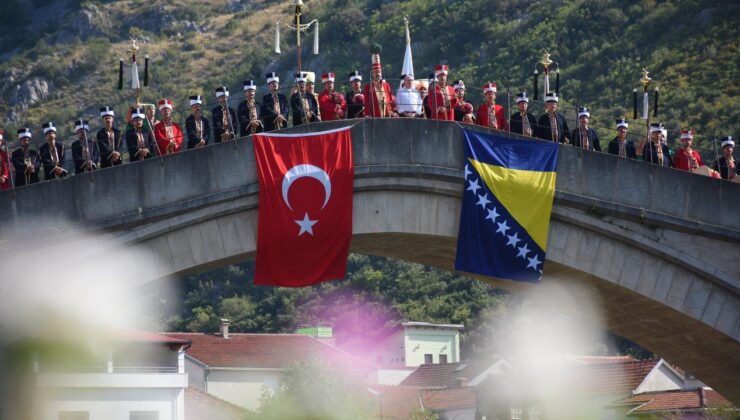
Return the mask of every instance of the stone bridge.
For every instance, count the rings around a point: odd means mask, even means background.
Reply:
[[[559,154],[557,184],[543,283],[561,283],[575,293],[584,292],[604,311],[604,327],[639,344],[684,368],[740,406],[740,185],[600,153],[562,146]],[[32,221],[47,217],[64,218],[73,226],[96,231],[145,248],[164,276],[203,270],[255,258],[258,188],[251,139],[247,138],[93,173],[44,183],[0,195],[0,237],[6,246],[19,240],[64,232],[39,230]],[[352,251],[401,259],[452,270],[462,192],[463,150],[459,125],[447,121],[389,120],[355,120],[312,124],[308,129],[316,131],[352,124],[355,177]],[[488,278],[480,279],[511,289],[537,287]],[[304,126],[289,131],[306,131]],[[56,203],[52,213],[47,206]]]

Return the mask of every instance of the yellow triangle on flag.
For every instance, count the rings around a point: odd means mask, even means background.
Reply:
[[[490,190],[511,215],[527,232],[542,250],[546,250],[549,227],[549,223],[555,189],[556,177],[556,172],[535,171],[506,168],[469,159],[474,168],[484,181]]]

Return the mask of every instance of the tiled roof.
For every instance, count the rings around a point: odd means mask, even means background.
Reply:
[[[211,420],[215,419],[224,420],[241,420],[246,418],[248,411],[242,408],[191,387],[185,389],[185,420]]]
[[[472,408],[476,408],[476,397],[472,389],[468,387],[441,389],[426,389],[417,387],[397,386],[369,385],[370,389],[381,394],[375,396],[378,400],[378,410],[381,396],[383,409],[382,417],[388,419],[408,419],[411,411],[418,408],[422,408],[439,411]]]
[[[694,390],[680,390],[642,393],[618,401],[614,404],[618,404],[637,405],[630,413],[642,413],[664,411],[689,410],[726,407],[730,408],[734,406],[721,395],[715,391],[710,389],[698,389]]]
[[[439,411],[444,410],[476,408],[476,396],[470,387],[463,387],[461,388],[435,389],[421,389],[421,397],[425,408]]]
[[[377,409],[379,412],[381,406],[380,402],[382,397],[382,416],[376,416],[385,419],[408,419],[412,410],[421,408],[420,389],[416,387],[392,386],[372,384],[367,387],[381,395],[372,395],[371,398],[378,398],[378,404]]]
[[[152,343],[175,344],[187,344],[188,340],[172,337],[164,334],[134,329],[120,329],[115,332],[115,336],[117,340],[125,342],[147,342]]]
[[[569,356],[571,360],[585,364],[595,364],[618,363],[623,363],[635,361],[635,359],[630,356]]]
[[[634,390],[640,384],[656,365],[660,360],[647,360],[639,361],[635,360],[621,363],[611,363],[591,364],[580,366],[576,366],[568,371],[569,378],[567,382],[578,391],[591,394],[621,392],[628,392]]]
[[[433,387],[438,387],[451,388],[459,386],[458,378],[464,378],[469,382],[493,365],[496,361],[482,360],[476,360],[467,362],[443,364],[428,364],[420,366],[405,379],[401,382],[400,386]]]
[[[367,362],[315,338],[300,334],[247,334],[235,333],[229,334],[229,338],[224,338],[220,335],[199,333],[165,333],[171,337],[191,341],[191,346],[186,351],[187,355],[210,367],[267,368],[282,369],[291,363],[307,361],[316,358],[341,364],[350,370],[373,370],[374,366]]]

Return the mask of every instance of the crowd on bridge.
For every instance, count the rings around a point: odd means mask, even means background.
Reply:
[[[214,89],[217,102],[209,120],[202,111],[203,99],[200,95],[189,96],[191,114],[186,118],[184,130],[172,118],[174,101],[162,98],[157,105],[137,103],[126,111],[124,130],[114,126],[115,111],[109,106],[100,107],[101,128],[91,137],[89,121],[80,119],[73,123],[77,139],[70,146],[76,174],[123,164],[125,158],[132,162],[179,152],[185,144],[188,149],[288,127],[290,115],[294,126],[322,121],[356,118],[421,118],[456,121],[462,124],[471,124],[602,152],[602,145],[596,131],[589,125],[591,114],[586,107],[578,107],[577,126],[571,130],[565,117],[558,110],[559,98],[557,92],[547,92],[545,96],[546,111],[537,118],[528,111],[529,97],[525,91],[515,96],[517,111],[507,118],[503,106],[496,103],[497,85],[490,82],[483,84],[484,101],[477,108],[466,99],[466,87],[462,79],[448,84],[448,65],[437,65],[427,80],[415,80],[412,74],[401,75],[400,86],[394,94],[388,82],[383,78],[379,54],[373,54],[370,81],[363,86],[363,75],[358,69],[348,75],[349,90],[345,93],[335,90],[336,77],[332,71],[321,75],[324,91],[315,93],[315,75],[311,72],[294,73],[294,86],[289,100],[280,90],[280,77],[273,71],[265,76],[268,89],[261,102],[257,100],[257,82],[249,79],[243,83],[244,99],[235,110],[228,104],[229,90],[224,86]],[[672,154],[667,144],[667,131],[660,122],[650,124],[649,137],[637,144],[627,137],[629,125],[624,117],[615,121],[615,137],[605,145],[608,153],[622,157],[733,180],[740,174],[740,170],[733,156],[734,142],[730,135],[721,139],[722,154],[714,161],[713,170],[706,167],[697,151],[692,148],[694,133],[690,130],[680,130],[681,148]],[[69,174],[63,166],[67,150],[57,139],[57,128],[53,122],[46,122],[41,126],[45,142],[36,150],[31,148],[32,130],[26,127],[16,131],[21,145],[8,157],[7,145],[0,146],[0,189],[5,190],[39,182],[42,168],[45,180],[61,179]]]

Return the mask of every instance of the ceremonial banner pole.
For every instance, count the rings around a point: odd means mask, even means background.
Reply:
[[[92,157],[91,152],[88,146],[88,143],[87,130],[83,128],[84,138],[85,145],[84,146],[87,151],[86,155],[83,154],[84,157],[86,157],[85,165],[87,165],[89,161],[91,164],[90,168],[91,182],[94,182],[94,170],[92,166],[93,162],[92,161]],[[80,120],[84,121],[82,117],[80,117]],[[83,168],[83,174],[84,172],[84,166]]]
[[[285,25],[290,29],[296,32],[297,58],[297,72],[301,72],[302,68],[302,55],[301,32],[305,32],[313,25],[315,25],[313,52],[314,55],[318,55],[319,47],[319,21],[315,19],[305,24],[301,23],[302,9],[304,5],[302,0],[292,0],[292,4],[294,7],[294,14],[293,23],[295,26],[289,24]],[[281,53],[280,46],[280,21],[276,22],[275,41],[275,47],[274,51],[277,55]]]
[[[649,71],[645,68],[643,68],[643,77],[639,80],[643,87],[643,113],[642,118],[645,122],[646,126],[646,144],[650,142],[650,128],[649,105],[649,98],[648,87],[652,80],[648,75]],[[651,162],[652,160],[653,146],[650,144]],[[659,143],[659,147],[663,147]]]

